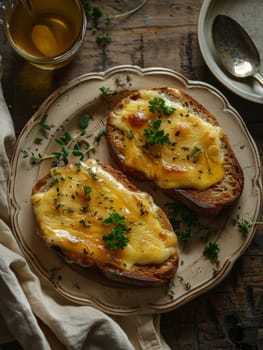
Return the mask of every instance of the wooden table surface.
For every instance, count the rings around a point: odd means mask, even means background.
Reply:
[[[4,70],[2,82],[4,95],[8,104],[18,134],[39,105],[58,87],[83,73],[103,71],[113,66],[124,64],[130,64],[145,67],[160,66],[170,68],[182,74],[188,79],[204,81],[217,87],[226,97],[243,118],[258,147],[261,157],[263,149],[262,134],[263,136],[262,105],[247,101],[233,94],[215,79],[204,62],[198,45],[197,24],[202,0],[149,0],[142,10],[131,16],[113,21],[108,31],[112,37],[111,42],[104,45],[98,44],[89,24],[84,44],[77,58],[68,66],[56,71],[46,71],[40,70],[26,63],[13,52],[2,29],[0,33],[0,51]],[[263,227],[259,226],[252,242],[247,251],[238,259],[230,273],[221,284],[178,309],[161,315],[161,332],[172,349],[184,350],[189,349],[263,349]],[[106,5],[118,6],[118,1],[111,0]]]

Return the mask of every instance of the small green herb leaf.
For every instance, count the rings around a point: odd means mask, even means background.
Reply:
[[[85,130],[89,125],[89,124],[91,117],[87,114],[86,114],[82,116],[79,122],[79,126],[81,130]]]
[[[130,229],[130,228],[125,225],[125,218],[117,213],[118,212],[112,212],[107,218],[103,220],[103,224],[107,226],[112,224],[111,232],[108,234],[103,236],[103,241],[104,241],[107,248],[115,250],[120,249],[122,249],[128,244],[129,240],[126,234]]]
[[[209,259],[212,263],[216,263],[218,260],[218,256],[220,249],[217,243],[215,242],[210,242],[208,243],[207,243],[204,249],[203,254],[205,257]]]
[[[165,104],[165,100],[159,97],[154,97],[153,99],[149,101],[149,111],[153,113],[159,113],[161,116],[161,114],[168,115],[172,114],[176,109],[173,107],[169,106]]]
[[[201,154],[202,152],[202,150],[197,146],[195,146],[192,151],[191,154],[193,156],[197,154]]]
[[[238,226],[239,229],[242,233],[247,234],[252,226],[252,222],[251,224],[248,220],[244,219],[238,220],[240,219],[234,219],[233,222],[233,224]]]
[[[41,137],[36,137],[34,141],[35,143],[39,145],[39,143],[40,145],[43,140],[43,138]]]
[[[48,124],[46,122],[48,115],[46,114],[44,115],[43,115],[39,123],[39,124],[41,128],[42,129],[46,131],[49,131],[51,128],[52,127]]]
[[[87,196],[91,191],[91,187],[86,185],[83,186],[83,187],[85,195]]]
[[[146,145],[152,146],[153,145],[160,144],[158,145],[170,144],[169,134],[168,133],[166,134],[165,135],[164,130],[159,130],[161,123],[161,119],[158,119],[154,121],[150,120],[148,123],[149,128],[145,129],[144,130],[144,135],[146,139]]]
[[[125,219],[122,215],[121,217],[117,212],[112,212],[103,222],[104,225],[114,224],[119,225],[125,225]]]
[[[180,241],[188,242],[192,237],[192,232],[190,231],[181,231],[183,232],[179,232],[178,231],[177,236]]]
[[[114,91],[109,87],[101,86],[103,87],[100,87],[101,94],[105,96],[112,95],[114,94]]]
[[[104,33],[96,35],[96,41],[97,43],[106,42],[110,42],[112,39],[111,35],[108,33]]]

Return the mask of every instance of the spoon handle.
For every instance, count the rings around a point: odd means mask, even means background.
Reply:
[[[256,73],[253,75],[256,80],[258,81],[261,86],[263,86],[263,77],[260,73]]]

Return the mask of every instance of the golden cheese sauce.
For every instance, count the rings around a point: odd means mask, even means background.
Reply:
[[[51,176],[52,186],[46,191],[33,194],[32,201],[35,215],[43,237],[49,245],[60,247],[66,254],[80,263],[91,257],[98,262],[110,264],[125,269],[129,269],[135,264],[160,264],[176,253],[177,238],[172,230],[162,228],[158,219],[157,208],[148,193],[134,192],[128,189],[107,172],[94,160],[90,160],[79,165],[69,165],[62,168],[51,168]],[[122,249],[113,250],[106,247],[102,237],[110,233],[113,225],[105,225],[103,222],[114,211],[125,218],[125,224],[130,228],[126,235],[130,242]]]
[[[140,171],[145,174],[148,179],[155,181],[157,185],[164,189],[175,188],[192,188],[200,190],[205,189],[218,182],[224,177],[223,154],[221,147],[221,140],[223,136],[223,130],[218,126],[214,126],[197,116],[189,112],[181,103],[170,100],[166,95],[153,90],[140,90],[140,97],[137,99],[131,99],[119,109],[112,114],[111,123],[124,133],[124,161],[126,165]],[[154,122],[159,118],[158,113],[153,113],[149,111],[149,103],[155,96],[164,100],[166,105],[176,109],[169,115],[162,115],[159,130],[169,135],[169,144],[162,145],[158,144],[150,145],[146,145],[147,140],[144,134],[145,129],[150,129],[148,122],[150,121]]]

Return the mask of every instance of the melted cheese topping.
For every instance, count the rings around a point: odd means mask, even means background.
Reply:
[[[172,101],[166,95],[153,90],[140,90],[140,97],[136,99],[130,99],[122,104],[121,108],[112,113],[111,118],[112,125],[123,132],[124,136],[124,164],[141,172],[149,179],[155,181],[157,185],[164,189],[175,188],[194,188],[200,190],[207,188],[223,179],[225,174],[223,163],[223,154],[221,144],[221,140],[223,136],[223,132],[221,128],[210,124],[198,116],[191,113],[179,102]],[[162,145],[158,144],[150,145],[146,145],[147,139],[144,134],[145,129],[150,129],[148,122],[157,120],[159,117],[158,113],[151,113],[149,110],[149,101],[155,97],[163,98],[166,106],[175,108],[175,111],[169,115],[161,115],[161,123],[158,130],[169,135],[169,144]]]
[[[134,192],[128,189],[107,172],[94,160],[89,160],[85,163],[80,163],[80,166],[72,165],[61,168],[51,168],[51,176],[52,186],[45,191],[32,194],[32,202],[36,219],[40,227],[41,234],[50,246],[58,246],[67,257],[77,262],[85,264],[90,258],[98,263],[109,264],[125,269],[129,269],[135,264],[160,264],[176,253],[177,238],[173,231],[162,227],[157,213],[157,208],[149,194],[142,192]],[[113,250],[106,247],[102,237],[110,233],[113,225],[106,225],[102,222],[114,211],[125,218],[125,225],[130,228],[126,235],[129,240],[128,245],[122,249]]]

